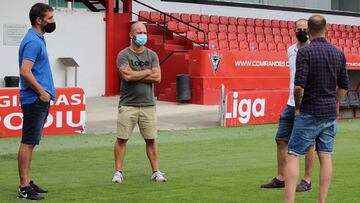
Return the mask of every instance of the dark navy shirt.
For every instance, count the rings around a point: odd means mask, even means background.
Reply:
[[[346,59],[344,53],[334,46],[329,43],[323,38],[319,38],[312,40],[310,44],[298,50],[296,62],[296,66],[295,85],[304,88],[304,94],[300,108],[300,112],[304,112],[316,117],[325,117],[336,116],[337,113],[336,108],[336,88],[338,87],[347,90],[349,87],[349,81],[346,66]]]
[[[27,60],[34,62],[32,73],[37,81],[44,89],[44,90],[50,94],[52,100],[56,99],[55,98],[55,89],[51,70],[48,58],[46,47],[46,43],[44,37],[34,29],[29,29],[29,30],[22,41],[19,48],[19,66],[21,69],[22,61]],[[26,82],[23,77],[20,77],[21,81],[20,98],[21,104],[30,104],[35,102],[39,96],[36,92],[31,89]]]

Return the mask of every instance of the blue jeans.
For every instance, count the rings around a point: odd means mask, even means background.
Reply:
[[[316,148],[316,151],[324,153],[332,153],[333,149],[334,141],[337,129],[337,122],[336,117],[315,117],[307,113],[302,112],[295,117],[294,127],[288,144],[288,153],[298,156],[305,155],[307,152],[310,146],[315,144]]]
[[[280,116],[279,123],[279,125],[275,139],[277,141],[284,141],[288,142],[290,138],[293,129],[295,114],[295,107],[288,105],[287,105],[285,109]]]
[[[22,138],[21,143],[25,144],[38,145],[40,142],[41,137],[44,125],[47,117],[49,113],[50,102],[44,102],[39,99],[37,99],[34,103],[30,104],[25,104],[21,106],[23,113],[23,119]]]

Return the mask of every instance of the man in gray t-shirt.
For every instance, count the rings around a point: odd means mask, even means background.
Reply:
[[[156,140],[157,136],[157,121],[155,113],[155,104],[152,85],[154,83],[159,83],[161,79],[161,74],[159,60],[157,54],[144,46],[147,40],[147,32],[144,24],[137,22],[132,25],[130,31],[131,45],[120,52],[117,57],[117,66],[119,70],[119,75],[121,79],[119,108],[118,112],[117,129],[117,138],[114,146],[115,164],[115,173],[112,180],[115,183],[121,183],[123,179],[122,171],[126,148],[126,144],[136,124],[138,124],[141,133],[146,143],[146,152],[151,165],[152,171],[151,180],[158,182],[166,182],[164,174],[159,171],[158,160],[158,153]]]

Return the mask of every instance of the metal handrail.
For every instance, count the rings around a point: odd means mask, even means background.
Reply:
[[[206,48],[207,36],[204,30],[201,29],[192,25],[191,24],[184,21],[159,10],[148,5],[137,0],[133,0],[133,1],[142,5],[150,9],[160,13],[163,15],[164,15],[164,25],[163,38],[163,42],[165,42],[166,34],[166,26],[167,28],[166,22],[166,18],[168,17],[182,23],[199,31],[203,33],[204,37],[203,49],[204,48]],[[138,16],[140,16],[139,15],[132,12],[134,14]],[[149,19],[146,20],[150,20],[148,21],[153,22]],[[175,32],[177,34],[180,36],[179,34]],[[193,42],[195,41],[190,40]]]

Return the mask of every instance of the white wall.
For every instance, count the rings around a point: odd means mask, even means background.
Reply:
[[[87,97],[99,96],[103,95],[105,91],[105,22],[103,21],[104,13],[98,13],[88,12],[82,9],[75,10],[56,10],[54,16],[57,24],[57,28],[55,32],[50,34],[45,35],[49,57],[56,87],[65,87],[65,81],[64,76],[65,74],[64,69],[57,59],[59,57],[74,57],[80,66],[78,73],[78,86],[83,88]],[[25,24],[31,27],[28,16],[29,10],[34,3],[47,1],[31,0],[0,0],[0,87],[4,86],[3,78],[7,75],[18,75],[18,46],[3,46],[3,24]],[[70,85],[73,85],[74,71],[69,71]]]
[[[142,1],[149,5],[158,9],[165,12],[191,13],[198,14],[203,14],[223,16],[247,17],[252,18],[263,18],[285,20],[296,20],[300,18],[307,18],[311,16],[311,13],[305,13],[295,12],[281,11],[261,9],[256,9],[236,7],[220,6],[207,5],[199,4],[179,3],[167,2],[163,2],[159,0],[152,0],[150,1]],[[360,25],[360,17],[352,17],[333,15],[323,15],[329,23]],[[133,9],[136,14],[141,10],[150,10],[145,7],[133,1]],[[133,19],[134,20],[138,19],[134,14]],[[326,1],[326,5],[328,6],[329,1]]]

